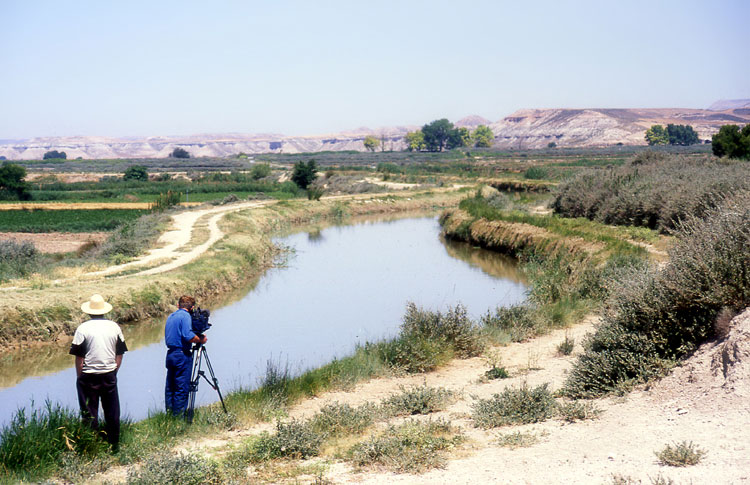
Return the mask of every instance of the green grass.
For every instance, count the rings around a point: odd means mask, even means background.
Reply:
[[[125,223],[132,221],[149,212],[145,210],[110,209],[71,210],[14,210],[0,211],[0,232],[28,232],[33,233],[56,232],[82,232],[111,231]]]

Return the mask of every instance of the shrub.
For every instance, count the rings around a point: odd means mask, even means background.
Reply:
[[[124,173],[123,180],[127,181],[129,180],[148,181],[148,172],[146,167],[141,165],[135,165],[127,168]]]
[[[19,243],[12,240],[2,240],[0,243],[0,281],[6,281],[15,278],[24,277],[32,273],[37,269],[39,262],[39,253],[33,243],[26,241]]]
[[[401,334],[418,336],[433,341],[443,342],[449,345],[459,357],[464,358],[479,355],[485,348],[477,327],[468,317],[466,307],[459,304],[444,313],[425,310],[416,306],[413,302],[408,302],[407,309],[401,328]]]
[[[119,255],[127,257],[134,257],[139,255],[157,239],[160,234],[161,229],[166,222],[166,216],[155,214],[142,216],[136,220],[125,223],[112,233],[108,238],[98,249],[98,256],[109,257],[111,258]]]
[[[317,413],[313,417],[310,421],[310,423],[314,431],[331,436],[338,436],[346,434],[359,434],[372,425],[379,412],[376,406],[369,403],[354,409],[349,405],[336,402],[325,406]]]
[[[724,194],[732,194],[750,188],[750,166],[744,163],[718,163],[708,158],[696,159],[673,157],[659,161],[657,156],[643,152],[630,165],[607,170],[587,171],[558,187],[552,207],[556,213],[568,217],[584,217],[608,224],[643,226],[667,233],[674,231],[680,222],[689,216],[701,217],[720,203]]]
[[[455,393],[442,387],[438,388],[429,387],[426,385],[407,388],[401,385],[399,394],[394,394],[384,400],[383,405],[389,414],[395,416],[407,415],[428,414],[433,412],[443,410],[453,399]]]
[[[157,483],[165,483],[181,485],[222,484],[223,480],[219,467],[214,461],[204,459],[194,454],[183,454],[173,455],[168,452],[161,452],[150,457],[138,468],[133,468],[128,472],[127,485],[149,485]]]
[[[531,446],[539,441],[539,437],[535,434],[526,432],[519,432],[521,431],[504,434],[500,434],[496,442],[501,446],[513,449],[523,447],[527,447]]]
[[[410,420],[398,426],[391,426],[383,433],[353,447],[350,451],[354,463],[359,466],[381,465],[398,472],[404,472],[417,473],[428,469],[442,466],[445,461],[444,452],[458,445],[464,439],[449,423],[441,420],[425,422]]]
[[[750,305],[750,228],[750,190],[734,195],[719,207],[708,212],[705,220],[693,217],[682,223],[668,263],[662,270],[633,269],[620,282],[615,282],[603,316],[603,322],[594,334],[584,341],[584,351],[574,366],[565,384],[564,392],[573,397],[587,397],[627,388],[633,384],[663,373],[672,361],[692,351],[702,342],[713,335],[715,318],[723,309],[740,310]]]
[[[173,206],[179,205],[180,201],[181,201],[182,193],[178,192],[173,192],[169,189],[166,194],[159,194],[155,202],[149,207],[152,212],[162,212]]]
[[[548,388],[548,384],[544,384],[530,390],[525,383],[519,388],[507,388],[500,394],[494,394],[491,399],[479,399],[474,403],[472,417],[476,426],[482,428],[490,428],[507,425],[533,423],[543,421],[553,416],[556,410],[557,404]]]
[[[699,463],[706,453],[706,451],[697,447],[691,442],[684,441],[680,443],[674,443],[674,446],[668,445],[663,449],[654,453],[658,459],[660,464],[664,465],[681,467],[693,465]]]
[[[548,171],[543,167],[529,167],[524,173],[524,178],[528,179],[537,180],[548,178]]]
[[[254,180],[259,180],[268,176],[271,175],[271,168],[269,164],[257,163],[252,166],[249,173],[250,177]]]
[[[380,359],[387,365],[398,372],[420,373],[433,370],[438,366],[450,360],[453,356],[451,349],[444,342],[432,341],[418,335],[405,334],[389,341],[379,343],[375,345],[376,352]]]
[[[282,457],[288,457],[298,459],[305,459],[319,454],[320,447],[326,436],[314,430],[310,423],[293,419],[285,423],[277,421],[275,434],[264,433],[250,441],[247,452],[248,458],[253,462],[261,462]]]
[[[496,307],[494,314],[489,311],[481,317],[481,323],[484,327],[503,330],[509,334],[511,341],[515,342],[519,342],[534,334],[537,324],[536,317],[532,308],[527,305],[513,305],[508,307]]]
[[[325,192],[324,188],[320,186],[316,186],[310,185],[307,189],[307,194],[308,200],[312,200],[319,201],[322,196]]]
[[[558,412],[561,417],[568,422],[572,422],[589,419],[593,419],[599,416],[601,412],[593,403],[589,402],[582,403],[582,402],[577,401],[565,403],[558,406]]]
[[[569,338],[566,333],[565,339],[557,346],[557,354],[566,356],[571,354],[574,348],[575,344],[575,339]]]
[[[180,147],[176,147],[170,154],[170,157],[174,158],[187,159],[191,157],[190,153],[186,150]]]

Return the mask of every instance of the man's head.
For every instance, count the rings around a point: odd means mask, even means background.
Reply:
[[[185,309],[189,311],[194,307],[195,303],[195,299],[190,296],[184,295],[179,298],[178,305],[179,309]]]

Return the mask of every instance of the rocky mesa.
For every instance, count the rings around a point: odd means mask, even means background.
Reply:
[[[489,125],[495,136],[494,147],[502,149],[530,149],[547,147],[553,141],[557,147],[590,147],[618,145],[645,145],[644,133],[652,124],[689,124],[696,130],[701,140],[707,141],[725,124],[743,125],[750,122],[750,100],[722,100],[713,104],[711,109],[522,109],[494,123],[475,115],[458,120],[455,125],[471,128],[481,124]],[[364,138],[369,135],[375,136],[385,144],[386,150],[401,150],[405,148],[404,135],[418,126],[397,126],[373,130],[362,128],[337,134],[293,137],[277,134],[210,134],[166,137],[116,138],[90,136],[33,138],[28,140],[0,141],[0,156],[10,160],[29,159],[41,159],[46,152],[52,150],[64,151],[69,159],[159,158],[168,156],[178,146],[196,157],[225,157],[243,153],[296,153],[351,150],[364,151]]]

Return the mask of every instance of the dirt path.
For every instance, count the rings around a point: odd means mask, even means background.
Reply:
[[[746,391],[747,383],[729,388],[706,383],[707,368],[700,359],[677,369],[673,375],[650,387],[633,392],[624,397],[612,397],[592,401],[603,412],[598,419],[568,423],[558,419],[535,424],[483,430],[474,427],[470,418],[472,404],[476,398],[488,398],[509,386],[549,384],[555,390],[561,386],[578,352],[584,335],[593,329],[595,321],[591,319],[569,329],[557,331],[533,340],[496,349],[502,358],[502,363],[511,373],[511,379],[484,381],[480,378],[488,367],[482,358],[455,360],[436,372],[408,377],[372,379],[349,390],[331,392],[303,401],[290,411],[290,417],[310,417],[324,405],[336,402],[360,405],[366,402],[377,402],[399,390],[399,386],[426,385],[447,388],[459,393],[460,399],[443,412],[433,414],[431,418],[443,417],[461,428],[468,441],[449,458],[446,468],[432,470],[420,475],[398,474],[382,470],[357,470],[344,460],[309,460],[327,465],[324,477],[334,483],[387,484],[478,484],[483,483],[516,484],[610,484],[615,476],[630,478],[630,483],[651,483],[659,477],[677,484],[692,483],[733,484],[750,482],[750,402]],[[209,456],[222,453],[229,444],[237,444],[251,435],[270,430],[273,424],[265,423],[253,427],[181,445],[179,451],[199,452]],[[691,467],[675,468],[658,464],[654,454],[669,444],[690,440],[708,453],[700,463]],[[517,431],[528,432],[540,437],[531,447],[511,449],[497,445],[497,436]],[[577,342],[572,356],[558,356],[556,348],[566,335]],[[126,473],[124,467],[112,470],[96,480],[122,480]],[[313,477],[296,477],[287,483],[309,483]]]

